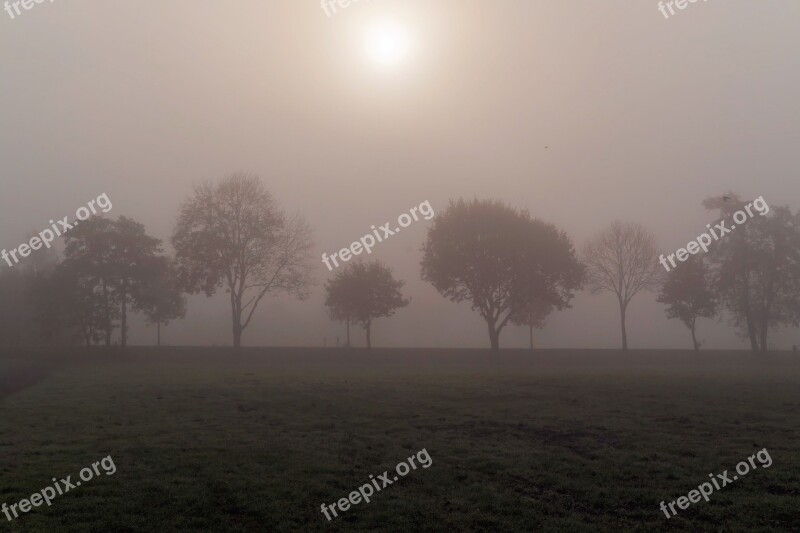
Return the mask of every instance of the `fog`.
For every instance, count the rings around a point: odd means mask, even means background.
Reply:
[[[616,219],[642,223],[654,232],[664,253],[672,253],[702,232],[717,216],[701,206],[702,199],[733,191],[749,201],[762,195],[768,204],[800,208],[796,145],[800,135],[799,3],[792,0],[765,2],[698,2],[666,20],[653,2],[522,1],[491,2],[363,0],[326,17],[318,2],[173,0],[160,2],[62,1],[40,3],[13,20],[3,11],[0,22],[0,247],[8,249],[105,192],[114,204],[110,216],[127,215],[145,224],[149,233],[169,243],[180,205],[196,184],[240,170],[259,175],[285,211],[302,213],[314,229],[315,257],[338,250],[427,199],[438,214],[453,198],[493,198],[524,209],[566,231],[577,247]],[[373,249],[372,257],[386,262],[403,281],[411,305],[374,324],[374,346],[487,347],[486,324],[467,304],[452,304],[420,278],[420,249],[430,222],[422,219]],[[326,315],[322,285],[331,272],[317,259],[318,284],[306,302],[283,297],[265,299],[244,336],[244,345],[331,346],[346,333]],[[619,320],[616,298],[580,292],[569,310],[553,313],[535,341],[542,348],[618,348]],[[223,291],[213,297],[191,296],[186,317],[163,330],[165,344],[230,345],[230,306]],[[628,334],[631,348],[690,348],[690,336],[680,321],[668,320],[653,294],[640,294],[629,309]],[[411,49],[403,64],[387,69],[370,63],[361,49],[361,37],[372,20],[388,15],[402,21],[410,33]],[[703,320],[698,333],[709,348],[746,348],[726,323]],[[501,337],[501,347],[527,347],[527,329],[508,326]],[[156,332],[135,318],[130,331],[131,344],[153,344]],[[796,330],[774,333],[770,341],[780,348],[800,341]],[[363,346],[363,331],[354,329],[354,344]]]

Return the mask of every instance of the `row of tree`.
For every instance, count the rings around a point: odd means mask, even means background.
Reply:
[[[767,350],[769,331],[779,327],[800,325],[800,215],[785,207],[772,207],[771,216],[757,216],[711,245],[707,254],[694,255],[667,273],[659,263],[659,253],[654,234],[639,224],[616,222],[587,242],[578,254],[567,234],[552,225],[497,201],[456,200],[433,220],[422,249],[421,275],[443,296],[455,302],[467,302],[486,322],[492,349],[499,349],[501,331],[509,324],[528,327],[533,346],[533,329],[542,327],[549,313],[569,308],[576,292],[587,286],[593,292],[611,292],[618,300],[623,350],[628,348],[626,318],[631,300],[642,291],[659,291],[658,300],[667,306],[667,317],[681,320],[689,328],[695,350],[701,346],[696,334],[697,320],[725,314],[740,336],[749,340],[753,350]],[[147,234],[143,225],[124,216],[114,220],[95,216],[65,235],[64,257],[59,261],[48,251],[42,251],[22,269],[5,271],[0,277],[0,297],[6,304],[0,310],[0,343],[110,344],[117,328],[121,345],[127,345],[128,313],[141,311],[150,323],[159,327],[186,314],[186,294],[204,293],[209,297],[222,288],[230,297],[233,346],[238,347],[263,298],[280,291],[304,300],[314,284],[311,231],[300,215],[289,216],[280,210],[258,177],[235,173],[219,182],[200,185],[182,205],[171,241],[175,257],[165,255],[161,241]],[[350,324],[364,326],[370,347],[372,322],[410,304],[401,291],[403,285],[383,263],[355,261],[342,267],[326,282],[326,304],[331,318],[345,323],[350,346]],[[738,196],[730,194],[705,201],[705,208],[716,211],[722,221],[745,205]]]
[[[668,318],[681,320],[689,329],[694,349],[698,350],[697,319],[726,315],[740,337],[748,339],[753,351],[767,351],[769,331],[780,327],[800,325],[800,213],[792,213],[788,207],[773,207],[771,216],[753,217],[728,236],[714,240],[705,254],[691,256],[667,272],[659,262],[660,255],[654,234],[639,224],[615,222],[587,242],[578,255],[567,235],[554,226],[531,217],[527,211],[514,209],[499,202],[458,200],[438,215],[432,224],[423,248],[422,277],[453,302],[468,301],[487,323],[491,348],[498,349],[501,330],[509,324],[529,327],[532,348],[534,332],[551,312],[570,307],[575,292],[586,286],[594,293],[609,292],[618,300],[623,351],[628,349],[626,318],[633,297],[644,291],[658,292],[657,300],[665,305]],[[368,328],[373,319],[388,315],[406,303],[398,290],[402,283],[393,280],[390,269],[376,263],[369,268],[357,264],[346,267],[329,282],[327,302],[332,318],[348,322],[355,321]],[[718,211],[718,220],[731,220],[737,211],[744,213],[745,202],[732,193],[704,201],[706,209]],[[365,274],[369,271],[382,271],[380,281]],[[374,300],[363,302],[363,294],[372,294]]]
[[[123,215],[116,220],[94,217],[83,222],[65,235],[64,258],[58,262],[52,250],[42,249],[21,269],[6,271],[0,284],[0,292],[5,292],[6,309],[17,311],[8,313],[0,321],[8,329],[3,337],[6,344],[29,344],[39,340],[49,344],[72,344],[81,341],[87,345],[100,344],[111,345],[114,331],[118,329],[121,346],[127,345],[129,312],[142,312],[149,323],[157,325],[160,344],[160,327],[171,320],[184,317],[186,311],[185,298],[177,287],[174,266],[169,258],[164,255],[159,240],[147,235],[143,225]]]

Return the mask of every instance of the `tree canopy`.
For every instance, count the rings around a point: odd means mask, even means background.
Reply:
[[[348,322],[348,344],[350,343],[349,334],[349,323],[358,323],[366,329],[367,347],[371,348],[371,326],[375,319],[392,316],[396,310],[408,305],[409,301],[402,296],[401,289],[405,282],[394,279],[391,269],[379,261],[350,263],[341,268],[326,284],[326,304],[332,319]]]
[[[523,322],[525,313],[533,301],[545,302],[545,310],[552,308],[561,309],[568,307],[575,291],[581,288],[584,277],[584,269],[577,259],[572,243],[568,236],[553,225],[531,217],[527,211],[515,209],[496,201],[480,200],[467,201],[460,199],[449,204],[448,208],[437,216],[429,230],[423,247],[422,278],[429,282],[444,296],[455,302],[468,301],[487,323],[492,350],[499,350],[499,337],[503,328],[513,319]]]
[[[739,335],[749,340],[753,351],[766,351],[768,347],[768,333],[772,328],[800,325],[800,212],[794,213],[786,206],[769,206],[760,198],[748,204],[733,192],[722,196],[709,198],[703,202],[706,209],[719,211],[719,221],[726,221],[729,227],[733,224],[735,228],[712,244],[709,254],[714,286],[720,299]],[[745,214],[749,207],[752,216],[739,223],[731,223],[738,211]]]
[[[657,301],[667,305],[666,314],[669,319],[678,319],[690,329],[694,349],[698,351],[700,344],[696,335],[696,323],[698,318],[713,318],[717,313],[718,304],[715,293],[712,289],[711,284],[710,273],[700,256],[692,255],[684,262],[678,263],[677,267],[670,271],[658,297]]]

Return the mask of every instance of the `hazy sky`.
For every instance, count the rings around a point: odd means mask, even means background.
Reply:
[[[111,215],[128,215],[144,223],[151,234],[169,241],[180,201],[190,194],[192,184],[242,170],[260,175],[284,209],[302,212],[315,230],[316,256],[337,250],[427,199],[438,213],[454,197],[497,198],[565,229],[577,246],[614,219],[642,222],[656,233],[664,253],[672,253],[702,232],[715,215],[701,208],[703,198],[729,191],[800,209],[797,145],[800,134],[799,3],[795,0],[697,2],[665,20],[655,0],[569,1],[360,0],[328,17],[316,1],[97,0],[41,2],[13,19],[0,11],[0,248],[11,248],[105,191],[114,203]],[[406,284],[412,305],[375,324],[372,341],[378,346],[489,346],[486,325],[466,304],[452,304],[419,279],[420,250],[428,223],[421,221],[376,247],[373,256],[386,262]],[[271,299],[259,311],[244,337],[244,344],[331,345],[344,328],[329,321],[322,304],[322,283],[330,273],[318,262],[319,285],[310,300]],[[552,315],[538,339],[541,347],[618,347],[619,329],[615,298],[581,293],[570,310]],[[191,297],[188,317],[164,331],[165,342],[176,344],[230,344],[230,308],[224,297]],[[631,347],[690,347],[689,332],[647,294],[633,300],[628,329]],[[395,65],[378,65],[364,50],[365,35],[388,19],[408,33],[409,54]],[[703,320],[698,333],[712,347],[744,347],[728,326]],[[527,346],[527,330],[507,327],[500,346]],[[156,334],[134,321],[132,343],[150,343]],[[796,331],[773,336],[778,346],[800,342]]]

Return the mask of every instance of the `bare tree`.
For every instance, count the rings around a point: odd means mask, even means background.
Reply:
[[[642,290],[655,291],[660,286],[664,276],[664,272],[658,262],[658,253],[655,235],[640,224],[615,221],[611,226],[586,243],[582,251],[583,261],[588,269],[588,283],[592,293],[611,292],[617,296],[620,310],[622,341],[622,349],[627,350],[626,314],[628,306],[635,295]]]
[[[257,176],[236,173],[228,176],[216,184],[205,184],[195,187],[194,194],[182,204],[178,223],[172,238],[182,288],[189,293],[203,292],[209,297],[223,285],[230,297],[232,316],[233,346],[239,349],[243,331],[248,327],[261,300],[267,293],[286,292],[300,299],[305,299],[312,284],[310,254],[312,245],[310,228],[300,216],[287,217],[276,205],[273,199]]]

